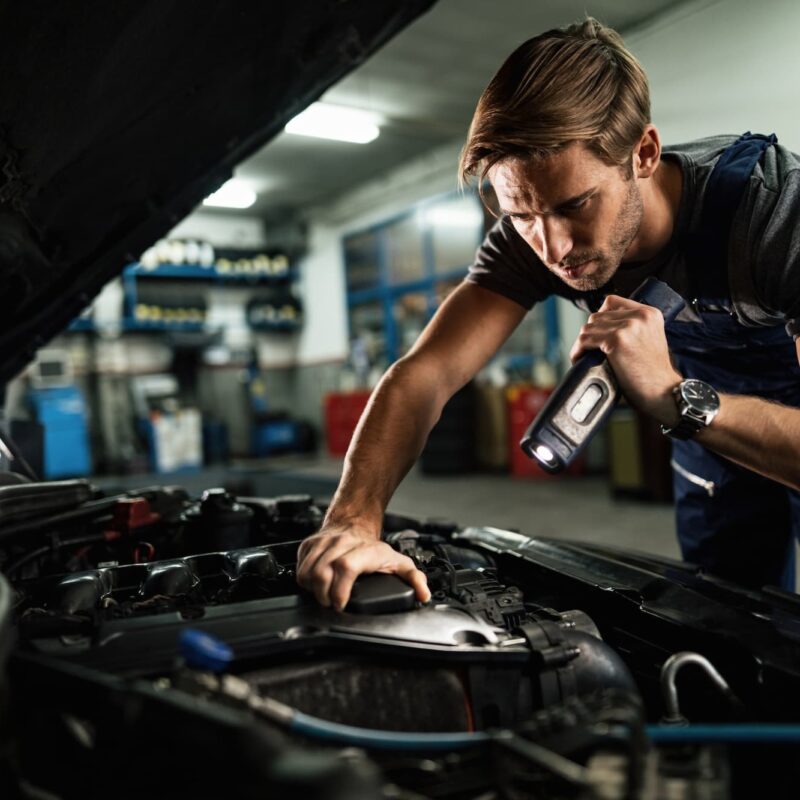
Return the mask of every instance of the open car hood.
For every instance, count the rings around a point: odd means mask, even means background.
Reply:
[[[150,0],[125,0],[105,4],[85,0],[60,4],[10,1],[0,4],[0,178],[0,386],[30,361],[36,350],[64,328],[123,266],[177,223],[231,175],[233,167],[276,135],[286,122],[433,4],[433,0],[307,0],[188,4]]]

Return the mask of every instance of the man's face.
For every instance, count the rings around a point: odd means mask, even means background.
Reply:
[[[506,159],[489,170],[489,177],[497,196],[500,209],[509,216],[516,230],[550,271],[572,288],[583,291],[599,288],[610,280],[637,236],[643,216],[642,200],[636,180],[625,178],[620,167],[606,165],[581,143],[574,143],[541,161]]]

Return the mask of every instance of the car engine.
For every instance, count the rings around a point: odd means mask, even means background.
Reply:
[[[559,542],[515,532],[386,514],[384,538],[425,571],[433,597],[421,606],[410,587],[391,574],[362,575],[344,612],[322,607],[294,581],[299,541],[319,529],[325,510],[309,496],[240,497],[217,487],[194,499],[178,487],[154,487],[117,494],[103,494],[86,481],[31,483],[7,472],[0,493],[0,657],[3,661],[0,784],[3,797],[188,796],[343,798],[704,798],[752,796],[766,770],[774,776],[776,798],[797,784],[792,754],[800,715],[800,605],[789,595],[748,592],[702,575],[690,565],[573,542]]]

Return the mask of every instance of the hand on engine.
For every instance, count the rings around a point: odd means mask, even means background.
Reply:
[[[368,531],[352,526],[324,526],[320,532],[309,537],[302,542],[298,551],[297,580],[300,585],[313,592],[319,604],[342,610],[349,600],[354,581],[361,574],[377,572],[394,573],[411,585],[415,590],[417,598],[423,603],[431,599],[425,574],[417,569],[412,559],[400,553]]]
[[[585,350],[599,349],[605,354],[618,380],[622,391],[631,403],[663,424],[674,425],[678,420],[678,410],[671,390],[683,379],[671,363],[662,315],[659,310],[619,296],[609,295],[597,313],[591,314],[582,328],[570,354],[573,363]]]

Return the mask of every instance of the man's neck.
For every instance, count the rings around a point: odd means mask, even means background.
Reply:
[[[662,160],[651,178],[644,181],[641,190],[643,209],[643,217],[639,232],[631,247],[623,261],[649,261],[665,248],[670,242],[677,219],[682,190],[683,176],[680,165],[670,160]]]

